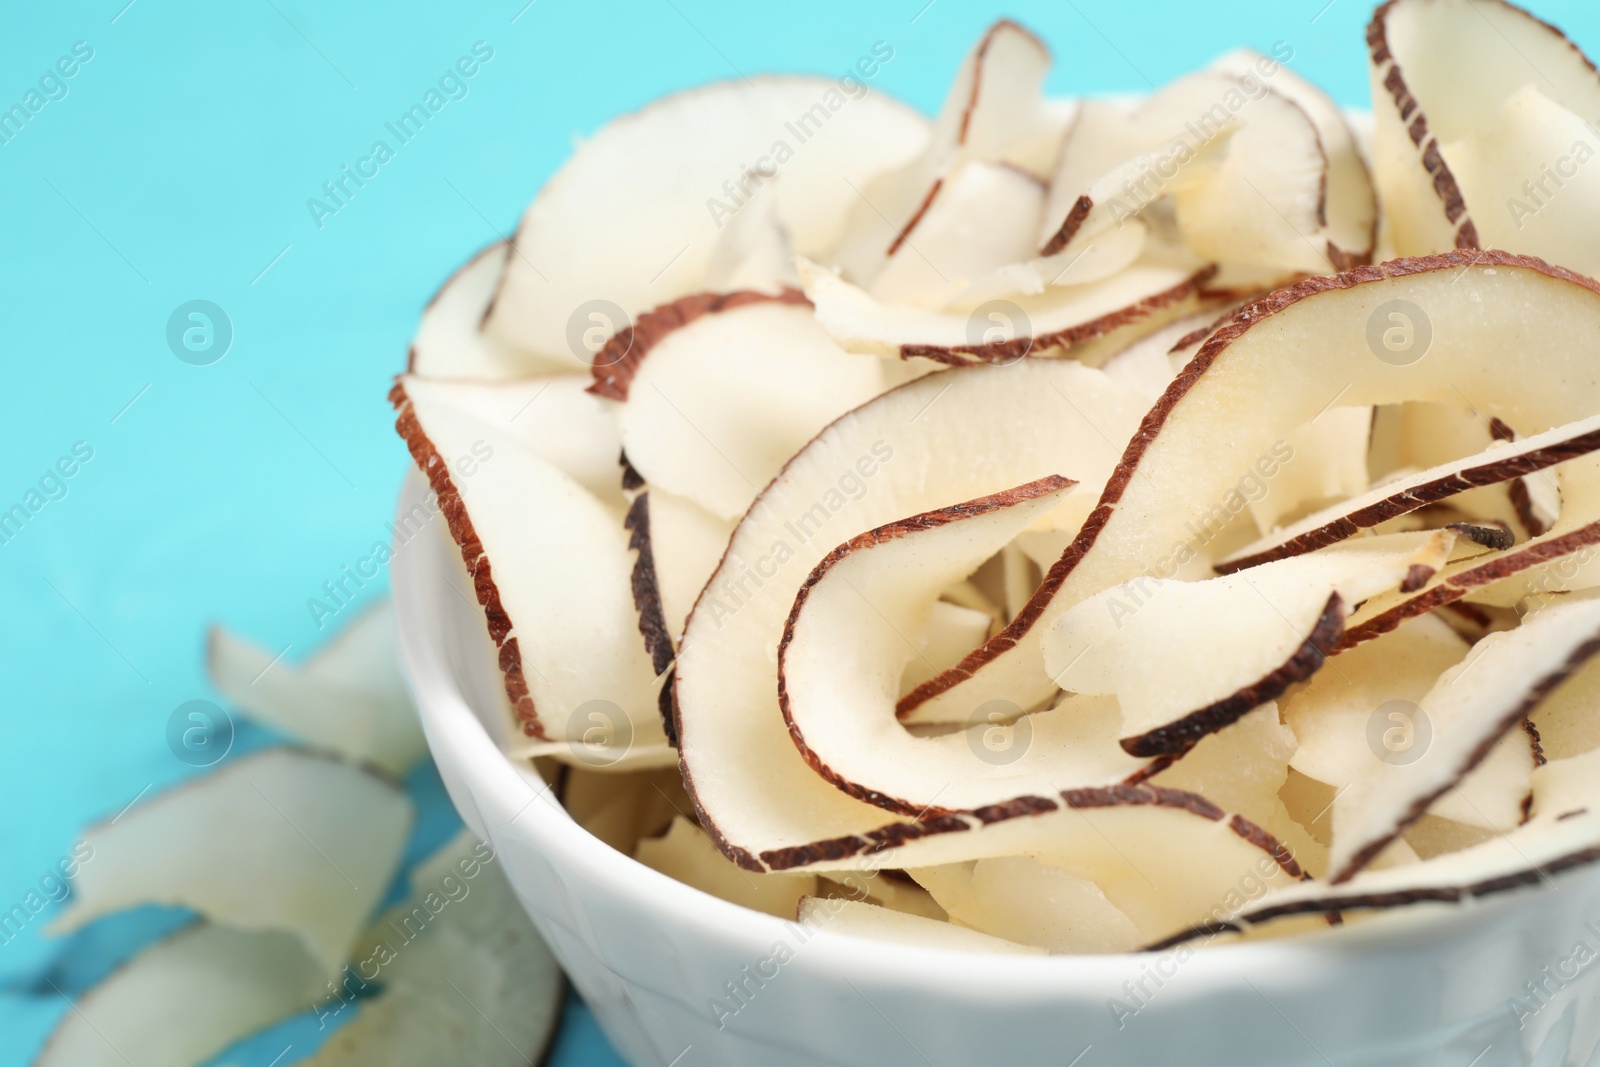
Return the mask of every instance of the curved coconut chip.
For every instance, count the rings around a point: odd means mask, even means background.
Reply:
[[[485,323],[486,331],[575,369],[586,369],[603,339],[630,324],[624,319],[709,287],[722,228],[770,181],[777,196],[776,217],[800,254],[819,255],[838,242],[848,212],[873,176],[912,160],[927,144],[929,123],[914,111],[878,92],[849,100],[831,78],[754,77],[680,91],[605,125],[585,142],[542,189],[521,220],[507,271]],[[594,330],[592,346],[583,334]]]
[[[1236,52],[1211,70],[1185,76],[1149,97],[1127,114],[1106,103],[1082,112],[1067,139],[1052,184],[1043,237],[1044,255],[1072,252],[1139,217],[1154,202],[1171,199],[1179,232],[1188,251],[1202,259],[1263,269],[1273,285],[1298,271],[1322,272],[1355,265],[1369,257],[1376,208],[1369,181],[1336,108],[1316,88],[1285,73],[1275,60]],[[1333,167],[1323,141],[1324,131],[1339,142],[1338,167]],[[1270,82],[1281,75],[1286,82],[1281,93]],[[1338,211],[1328,211],[1330,187]]]
[[[1596,767],[1591,757],[1549,763],[1534,772],[1533,818],[1510,833],[1493,834],[1471,845],[1416,863],[1379,869],[1369,867],[1338,886],[1316,881],[1276,891],[1251,904],[1154,945],[1154,950],[1226,930],[1238,930],[1279,922],[1294,916],[1391,909],[1426,903],[1456,903],[1535,886],[1549,886],[1560,873],[1600,862],[1600,800],[1595,794]]]
[[[797,455],[759,498],[735,532],[725,557],[690,616],[676,668],[676,707],[683,768],[704,827],[726,854],[750,869],[887,864],[871,857],[899,844],[930,862],[1004,852],[1008,821],[1057,808],[1059,803],[1042,796],[969,816],[956,813],[884,826],[882,809],[847,796],[812,773],[786,731],[777,701],[777,668],[762,649],[777,647],[797,591],[837,537],[830,532],[874,527],[954,495],[975,496],[1047,474],[1062,457],[1071,457],[1086,486],[1096,484],[1122,427],[1143,404],[1099,373],[1071,362],[1029,361],[1007,368],[973,367],[903,385],[840,419]],[[857,500],[838,490],[845,476],[867,485]],[[998,410],[1009,416],[997,427],[991,415]],[[978,454],[997,458],[979,465],[970,460]],[[982,834],[957,833],[984,824]]]
[[[1598,227],[1586,204],[1592,202],[1593,175],[1571,174],[1592,192],[1554,195],[1549,171],[1537,172],[1539,165],[1571,160],[1575,143],[1597,147],[1583,120],[1600,113],[1600,78],[1591,62],[1560,31],[1504,0],[1391,0],[1377,9],[1367,29],[1375,116],[1374,167],[1393,247],[1400,255],[1507,245],[1593,273]]]
[[[564,361],[547,359],[521,349],[482,329],[483,321],[513,253],[510,242],[502,241],[487,246],[453,274],[430,300],[422,314],[408,354],[407,372],[429,378],[506,380],[570,369]]]
[[[448,406],[467,418],[514,439],[583,487],[608,507],[620,510],[625,504],[617,473],[617,459],[622,443],[609,404],[589,394],[587,375],[568,374],[498,382],[440,381],[409,375],[403,379],[409,395],[433,406]],[[451,474],[458,481],[472,480],[480,469],[494,464],[488,438],[471,441],[471,447],[453,459]]]
[[[413,871],[410,879],[413,896],[383,915],[359,945],[350,975],[381,984],[381,993],[361,1000],[352,1019],[338,1029],[317,1053],[302,1062],[310,1067],[419,1067],[455,1062],[494,1067],[521,1067],[542,1061],[556,1032],[565,996],[565,980],[557,961],[537,933],[490,848],[462,833]],[[319,1009],[328,1014],[343,1013],[344,1003]]]
[[[884,391],[887,384],[882,362],[844,353],[818,325],[806,304],[767,301],[743,304],[696,317],[659,338],[636,368],[616,418],[627,460],[649,485],[688,498],[721,519],[736,520],[786,460],[828,423]]]
[[[911,872],[949,915],[952,922],[994,937],[1058,953],[1089,954],[1132,951],[1146,940],[1130,918],[1114,905],[1095,882],[1027,856],[1012,856],[920,869]]]
[[[640,365],[657,344],[669,334],[704,315],[717,313],[753,303],[777,302],[811,306],[803,293],[796,289],[784,288],[773,294],[753,289],[728,292],[706,292],[687,295],[639,315],[634,323],[611,336],[596,355],[591,366],[593,381],[587,390],[592,394],[621,402],[627,400],[633,379]]]
[[[327,985],[325,965],[311,958],[297,939],[276,931],[247,931],[201,923],[184,929],[138,954],[70,1007],[32,1064],[36,1067],[184,1067],[205,1063],[246,1035],[303,1010],[317,1000]]]
[[[1397,517],[1479,487],[1503,483],[1600,449],[1600,416],[1592,416],[1461,459],[1399,478],[1276,530],[1273,534],[1217,563],[1218,573],[1229,573],[1325,547]],[[1509,548],[1511,544],[1496,539],[1478,542],[1490,547]],[[1463,528],[1465,535],[1480,540],[1474,534]]]
[[[396,427],[439,499],[498,650],[507,695],[523,734],[541,741],[580,741],[591,734],[597,717],[605,721],[615,744],[647,746],[663,742],[654,689],[655,676],[642,643],[634,635],[638,623],[628,582],[628,550],[621,525],[594,496],[523,443],[470,412],[440,399],[426,383],[402,376],[390,395],[399,414]],[[466,477],[457,465],[477,445],[487,445],[494,456]]]
[[[1431,740],[1415,761],[1371,763],[1334,803],[1334,836],[1330,870],[1333,883],[1347,881],[1435,801],[1483,761],[1506,732],[1518,727],[1542,701],[1600,650],[1600,600],[1589,599],[1555,605],[1528,616],[1516,630],[1493,634],[1481,640],[1458,666],[1444,673],[1420,702],[1419,718],[1431,723]]]
[[[86,832],[95,859],[75,876],[73,899],[52,927],[72,931],[99,917],[137,905],[153,903],[189,907],[216,924],[254,931],[278,930],[298,937],[306,952],[330,974],[337,973],[399,863],[413,820],[412,806],[401,789],[358,767],[303,751],[274,749],[227,763],[216,772],[184,784]]]
[[[813,772],[849,796],[897,814],[912,816],[1003,804],[1015,798],[1078,786],[1113,784],[1143,769],[1115,748],[1109,732],[1093,745],[1078,708],[1064,707],[1011,724],[1024,709],[1002,706],[981,710],[958,725],[965,729],[932,737],[914,737],[895,721],[894,705],[905,663],[917,653],[911,635],[922,629],[941,589],[962,578],[1073,489],[1070,479],[1051,477],[876,528],[834,549],[819,563],[797,593],[778,647],[778,702],[791,739]]]
[[[1117,696],[1123,719],[1123,748],[1136,757],[1174,756],[1317,672],[1338,641],[1346,606],[1402,583],[1415,565],[1436,566],[1447,553],[1454,535],[1400,534],[1371,538],[1198,583],[1148,577],[1123,584],[1072,606],[1054,621],[1044,635],[1045,665],[1060,688],[1083,694]],[[1148,670],[1155,661],[1165,662],[1164,671]],[[1206,620],[1224,620],[1226,626],[1206,625]]]
[[[254,719],[315,746],[333,751],[355,762],[371,762],[400,777],[427,753],[426,741],[398,665],[393,607],[386,599],[368,607],[301,666],[286,663],[268,649],[240,639],[220,626],[213,626],[207,634],[207,668],[214,684],[230,702]]]
[[[800,263],[803,288],[815,306],[818,323],[847,351],[903,358],[919,357],[947,364],[1008,363],[1027,357],[1066,353],[1091,366],[1101,363],[1146,333],[1195,312],[1202,302],[1201,289],[1212,268],[1196,271],[1134,266],[1106,278],[1079,286],[1059,286],[1036,296],[1018,296],[1005,307],[971,312],[938,311],[882,304],[863,290],[813,263]]]
[[[935,308],[946,305],[972,282],[1009,265],[1029,260],[1034,254],[1032,240],[1043,205],[1044,187],[1031,175],[1005,164],[974,160],[959,167],[944,181],[940,193],[918,218],[915,240],[902,245],[873,278],[868,291],[884,303]],[[1108,265],[1113,272],[1130,262],[1132,257]]]
[[[898,257],[917,257],[915,236],[945,193],[947,180],[965,163],[972,161],[1000,163],[1060,125],[1042,100],[1042,85],[1050,63],[1050,52],[1036,36],[1012,21],[1002,20],[992,25],[964,60],[921,153],[897,169],[883,173],[872,184],[858,183],[860,202],[853,205],[842,241],[833,257],[853,280],[869,285]],[[797,245],[802,256],[815,254]]]
[[[1531,257],[1484,251],[1402,260],[1293,284],[1239,311],[1232,322],[1214,333],[1147,416],[1083,530],[1049,572],[1025,611],[958,666],[912,692],[901,707],[937,702],[955,710],[932,713],[943,718],[1001,697],[1027,706],[1048,697],[1052,681],[1032,632],[1081,600],[1141,574],[1193,540],[1192,526],[1237,488],[1238,480],[1285,435],[1335,401],[1359,407],[1413,400],[1453,403],[1460,392],[1497,399],[1490,412],[1529,435],[1593,415],[1600,409],[1600,386],[1588,385],[1591,339],[1600,328],[1600,285]],[[1368,343],[1368,323],[1386,301],[1409,300],[1430,319],[1431,349],[1450,357],[1421,358],[1401,366],[1378,357]],[[1563,524],[1575,525],[1591,512],[1564,488]],[[1240,420],[1224,397],[1258,397],[1262,407]],[[1531,351],[1522,340],[1530,320],[1536,320],[1547,342]],[[1600,525],[1589,523],[1568,536],[1577,541],[1600,540]],[[1556,555],[1570,546],[1547,544],[1532,551]],[[1566,389],[1549,389],[1552,378],[1566,380]],[[1293,381],[1293,389],[1275,389],[1273,383]]]
[[[1254,51],[1242,49],[1223,55],[1210,66],[1238,77],[1254,73],[1269,79],[1272,90],[1294,102],[1314,124],[1327,164],[1327,186],[1324,198],[1327,244],[1326,255],[1334,270],[1346,270],[1372,262],[1379,222],[1378,202],[1369,168],[1363,156],[1351,118],[1321,89],[1297,75],[1292,69]]]
[[[1574,501],[1554,530],[1501,552],[1491,552],[1450,563],[1437,571],[1425,584],[1374,597],[1352,617],[1340,642],[1340,651],[1388,632],[1408,619],[1448,606],[1470,597],[1494,606],[1511,606],[1526,600],[1593,587],[1597,577],[1592,563],[1600,540],[1600,521],[1582,521],[1588,515],[1600,514],[1600,507],[1582,507]]]

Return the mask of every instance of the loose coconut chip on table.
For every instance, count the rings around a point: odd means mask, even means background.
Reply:
[[[414,870],[410,879],[413,896],[379,918],[357,948],[354,971],[363,976],[373,974],[382,991],[358,1002],[354,1018],[335,1032],[315,1055],[304,1061],[310,1067],[359,1067],[370,1064],[409,1067],[463,1062],[486,1067],[522,1067],[542,1060],[558,1026],[566,983],[559,965],[534,928],[490,848],[462,833]]]
[[[326,965],[312,957],[298,938],[280,931],[238,929],[201,923],[183,929],[135,956],[70,1007],[33,1063],[35,1067],[190,1067],[207,1062],[242,1037],[313,1005],[325,991],[328,978]]]
[[[153,903],[189,907],[215,924],[253,931],[280,931],[297,937],[310,957],[328,973],[337,973],[398,864],[413,820],[412,805],[398,787],[363,769],[304,751],[273,749],[229,762],[216,772],[177,787],[84,834],[96,857],[75,877],[73,898],[51,929],[75,930],[91,920],[137,905]]]
[[[207,642],[207,671],[222,694],[253,719],[356,762],[369,761],[395,775],[404,775],[427,751],[417,714],[399,672],[393,608],[387,599],[363,611],[303,665],[287,664],[267,649],[241,639],[218,625],[209,630]]]

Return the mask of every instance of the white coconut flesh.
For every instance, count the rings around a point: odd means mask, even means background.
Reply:
[[[1600,408],[1600,390],[1587,370],[1592,333],[1600,324],[1600,287],[1543,263],[1497,252],[1400,262],[1295,284],[1238,313],[1233,322],[1217,331],[1153,409],[1097,512],[1049,573],[1029,612],[957,668],[926,685],[915,703],[942,702],[969,708],[998,697],[1029,705],[1048,696],[1052,682],[1036,636],[1068,607],[1194,550],[1194,529],[1279,440],[1336,401],[1352,407],[1420,400],[1444,403],[1463,389],[1519,433],[1531,435],[1594,415]],[[1587,479],[1564,479],[1562,518],[1551,532],[1504,553],[1491,564],[1451,564],[1430,585],[1444,584],[1453,566],[1471,570],[1480,584],[1575,550],[1600,536],[1600,499],[1586,507]],[[1427,312],[1430,354],[1402,365],[1379,358],[1368,344],[1368,326],[1385,303],[1398,299]],[[1294,380],[1295,385],[1258,418],[1236,421],[1228,412],[1276,393],[1270,382]],[[1532,349],[1521,338],[1536,322],[1547,341]],[[1390,610],[1378,625],[1407,616]]]
[[[706,288],[720,229],[769,181],[776,188],[778,217],[798,254],[819,255],[839,241],[847,212],[873,177],[915,158],[928,145],[928,120],[882,93],[871,92],[851,100],[830,78],[764,76],[709,85],[676,93],[605,125],[587,140],[543,188],[524,215],[484,329],[521,348],[581,371],[606,339],[645,311]]]
[[[413,819],[412,805],[400,788],[367,770],[312,753],[288,749],[272,749],[227,763],[218,771],[179,786],[89,830],[83,835],[95,858],[77,873],[72,900],[52,928],[72,931],[97,918],[146,903],[188,907],[212,923],[250,931],[281,931],[299,938],[307,954],[329,974],[337,973],[398,865]]]
[[[302,665],[285,662],[279,654],[245,640],[220,627],[213,627],[207,638],[207,664],[213,683],[233,704],[250,717],[313,746],[333,751],[354,762],[371,762],[394,774],[403,776],[427,751],[417,714],[399,671],[393,606],[386,599],[361,612]]]

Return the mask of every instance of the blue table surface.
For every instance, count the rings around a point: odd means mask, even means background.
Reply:
[[[7,3],[0,43],[0,104],[39,107],[0,147],[0,369],[0,511],[44,484],[43,505],[0,552],[0,667],[8,724],[0,760],[0,910],[22,900],[92,821],[196,772],[168,750],[165,724],[179,703],[217,698],[201,669],[202,634],[216,620],[300,659],[324,638],[305,601],[380,538],[407,461],[384,397],[423,304],[443,277],[478,247],[510,231],[531,196],[568,154],[573,139],[671,89],[762,71],[841,72],[880,40],[895,50],[873,85],[932,112],[965,50],[993,17],[1010,14],[1039,32],[1055,50],[1054,94],[1144,92],[1236,45],[1293,47],[1292,66],[1348,105],[1367,106],[1363,0],[1222,0],[1208,4],[1080,0],[842,2],[763,7],[708,0],[467,0],[451,4],[325,5],[303,0],[98,0],[93,3]],[[82,990],[140,939],[183,919],[153,909],[99,925],[67,943],[41,936],[53,907],[0,947],[0,1064],[25,1064],[68,1006],[41,978]],[[317,219],[306,205],[475,44],[493,55],[429,124],[333,215]],[[167,346],[167,322],[179,305],[198,298],[223,308],[234,335],[224,359],[204,367],[180,361]],[[292,1063],[313,1051],[320,1034],[308,1015],[251,1039],[217,1061],[247,1067]],[[553,1060],[560,1066],[620,1063],[575,998]],[[456,823],[429,766],[409,782],[425,813],[414,853],[444,840]],[[1600,10],[1582,0],[1540,0],[1536,11],[1600,50]],[[58,482],[44,476],[75,449],[91,457]],[[386,574],[361,592],[384,596]],[[240,746],[271,741],[245,729]]]

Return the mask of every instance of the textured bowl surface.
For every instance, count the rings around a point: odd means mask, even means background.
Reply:
[[[1600,870],[1565,874],[1557,884],[1460,906],[1431,906],[1301,938],[1161,953],[1102,957],[1000,957],[901,947],[798,926],[724,902],[669,879],[604,845],[572,822],[537,774],[504,758],[494,738],[497,678],[478,608],[456,584],[460,567],[438,521],[397,548],[392,572],[404,663],[435,760],[456,807],[472,830],[493,845],[524,905],[623,1056],[640,1067],[777,1067],[1004,1064],[1016,1067],[1149,1067],[1170,1064],[1228,1067],[1491,1067],[1600,1064],[1600,932]],[[402,496],[402,513],[421,501],[426,488],[414,472]]]

